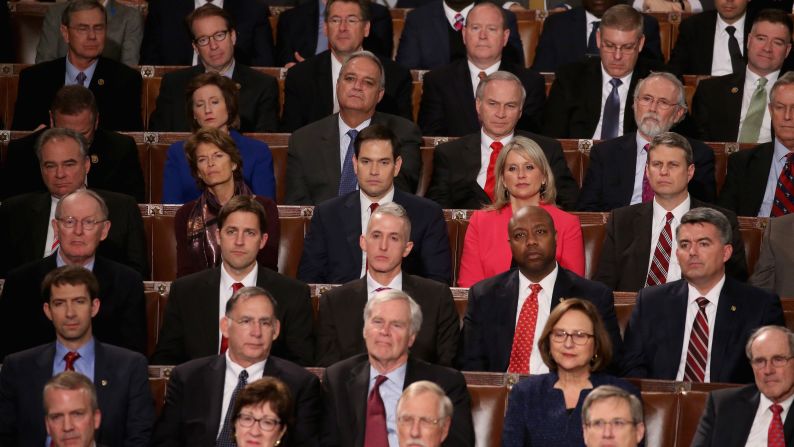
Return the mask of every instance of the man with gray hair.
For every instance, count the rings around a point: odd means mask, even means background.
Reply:
[[[60,447],[73,446],[80,447],[95,447],[95,432],[99,429],[101,421],[101,415],[94,386],[88,378],[82,374],[71,371],[65,371],[50,379],[44,387],[43,396],[46,429],[52,441],[51,447]]]
[[[636,396],[621,388],[610,385],[602,385],[592,390],[586,397],[582,407],[582,423],[585,447],[599,447],[606,445],[617,447],[636,447],[641,442],[645,432],[642,403]]]
[[[676,231],[676,255],[683,279],[640,290],[624,338],[623,375],[631,377],[697,382],[749,383],[753,377],[750,364],[741,350],[753,331],[762,325],[785,325],[779,296],[745,284],[725,275],[725,262],[730,258],[732,251],[730,223],[724,215],[714,208],[693,208],[684,214]]]
[[[324,440],[326,445],[340,446],[363,445],[370,447],[398,447],[397,403],[406,386],[418,381],[425,380],[433,382],[442,388],[453,404],[452,420],[445,446],[474,446],[474,435],[471,411],[471,402],[463,375],[459,371],[425,362],[410,355],[409,351],[416,340],[423,318],[421,307],[406,292],[390,289],[378,292],[368,301],[364,309],[364,322],[363,335],[368,353],[354,356],[326,368],[323,381],[326,392],[326,426],[328,430]]]
[[[404,390],[398,402],[397,411],[398,440],[400,447],[422,446],[427,447],[439,447],[448,435],[453,411],[453,406],[451,401],[440,387],[432,382],[423,380],[413,383]]]

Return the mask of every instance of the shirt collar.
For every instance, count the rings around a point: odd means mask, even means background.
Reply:
[[[389,284],[383,285],[379,283],[367,272],[366,277],[367,288],[368,296],[372,295],[376,289],[384,287],[391,289],[398,290],[402,290],[402,272],[400,272],[393,278]]]
[[[397,368],[386,374],[382,374],[375,369],[374,367],[370,366],[369,384],[372,384],[375,380],[378,375],[385,375],[389,381],[399,384],[404,384],[405,377],[407,369],[407,362]]]
[[[673,215],[676,221],[680,222],[683,216],[691,208],[691,198],[687,191],[687,196],[680,204],[670,211]],[[653,218],[654,222],[659,221],[664,221],[668,210],[665,209],[659,204],[654,196],[653,202]]]
[[[485,147],[489,147],[495,140],[488,136],[485,131],[481,127],[481,144]],[[514,136],[514,132],[511,133],[503,137],[499,140],[504,146],[511,142]]]
[[[62,257],[60,246],[56,252],[56,267],[62,267],[68,264]],[[96,257],[92,256],[87,262],[81,266],[90,271],[93,271],[94,266]]]
[[[761,76],[751,71],[748,66],[746,69],[746,81],[751,83],[755,87],[757,83]],[[772,86],[777,79],[780,73],[780,69],[764,76],[767,80],[766,89],[771,89]]]
[[[448,6],[446,2],[442,2],[445,15],[450,26],[454,27],[455,21],[455,16],[458,12]],[[474,7],[474,2],[461,10],[460,13],[465,19],[470,11]],[[465,26],[465,20],[464,23]]]
[[[205,0],[194,0],[194,9],[198,9],[199,7],[203,6],[208,3],[210,3]],[[221,8],[223,8],[224,0],[213,0],[212,3],[213,4]]]
[[[775,403],[762,393],[761,393],[759,389],[760,399],[759,404],[759,408],[763,408],[766,411],[770,411],[769,407]],[[791,406],[792,402],[794,402],[794,394],[781,402],[777,402],[783,409],[786,414]]]
[[[609,84],[612,77],[605,69],[603,65],[603,60],[600,65],[602,73],[602,85],[606,85]],[[633,68],[628,74],[620,78],[619,79],[623,82],[618,88],[627,87],[630,85],[633,73]]]
[[[226,364],[226,371],[235,377],[239,377],[239,374],[245,369],[248,373],[248,383],[249,383],[262,377],[267,359],[256,363],[246,368],[244,368],[240,365],[234,362],[230,357],[229,349],[225,352]]]
[[[232,79],[236,62],[234,58],[232,58],[228,67],[223,71],[218,73],[221,75],[229,79]],[[209,72],[209,71],[205,66],[205,72]]]
[[[723,20],[719,14],[717,14],[717,28],[724,31],[727,26],[734,26],[736,29],[736,33],[733,35],[737,37],[743,39],[743,32],[745,23],[746,13],[733,24],[729,24]],[[741,36],[738,34],[742,34]]]
[[[588,36],[592,29],[592,26],[591,26],[593,22],[599,22],[602,20],[591,13],[589,11],[585,10],[586,22],[588,26],[587,25],[587,30]]]
[[[555,267],[547,276],[542,279],[538,283],[541,287],[543,291],[547,291],[550,297],[553,292],[554,287],[559,270],[559,265],[555,262]],[[530,286],[533,282],[531,281],[519,271],[519,293],[528,290]]]
[[[364,192],[364,191],[359,188],[360,202],[360,207],[362,215],[368,211],[370,206],[374,201],[369,198]],[[393,202],[394,192],[394,185],[392,185],[388,192],[379,200],[377,202],[379,205],[387,203]],[[366,228],[362,228],[362,233],[366,232]]]
[[[705,294],[701,294],[691,283],[688,283],[688,303],[691,304],[696,302],[697,298],[701,297],[705,297],[710,303],[709,304],[717,305],[719,300],[720,293],[725,281],[725,276],[724,273],[722,277],[714,287]]]
[[[474,77],[475,76],[479,76],[480,71],[485,71],[486,75],[490,75],[499,70],[501,62],[501,59],[494,64],[486,68],[482,69],[478,67],[469,59],[467,59],[467,63],[469,70],[470,74]]]
[[[777,161],[781,163],[785,163],[787,154],[790,152],[789,149],[784,146],[776,136],[774,142],[773,161]]]
[[[80,70],[73,65],[70,61],[68,55],[65,59],[66,66],[66,70],[67,84],[72,85],[79,84],[76,78],[78,74],[82,71],[86,75],[85,86],[89,87],[92,81],[95,70],[98,62],[98,58],[91,63],[85,70]]]
[[[639,128],[635,134],[636,147],[638,156],[642,154],[644,150],[645,145],[651,144],[650,143],[650,141],[646,140],[641,134],[639,130]]]
[[[90,364],[94,362],[95,354],[95,341],[92,336],[87,342],[75,351],[80,355],[80,358],[86,361],[86,364]],[[64,357],[70,350],[60,343],[60,341],[56,340],[55,345],[55,360],[58,361],[63,359]]]
[[[347,134],[347,132],[353,128],[347,125],[342,118],[341,113],[338,120],[339,126],[339,131],[340,139]],[[370,125],[372,117],[371,117],[364,121],[355,128],[359,132]]]
[[[227,271],[224,263],[221,263],[221,286],[223,290],[227,290],[231,291],[233,284],[238,282],[242,283],[245,287],[249,287],[256,286],[257,280],[258,267],[258,263],[255,264],[251,272],[250,272],[240,281],[235,280]]]

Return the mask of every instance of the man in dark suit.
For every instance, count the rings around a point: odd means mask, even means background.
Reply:
[[[191,132],[191,126],[185,110],[185,94],[188,84],[196,75],[206,72],[216,72],[232,79],[239,85],[238,112],[240,119],[240,132],[275,132],[278,127],[278,116],[279,106],[277,81],[271,76],[254,70],[235,59],[234,46],[238,38],[231,15],[228,11],[211,4],[207,4],[191,12],[186,21],[191,31],[193,48],[198,56],[198,65],[165,74],[162,80],[156,107],[150,118],[148,129],[157,131],[176,132]],[[215,38],[224,35],[224,39]]]
[[[273,343],[272,354],[305,366],[313,364],[312,312],[308,286],[296,280],[288,278],[257,263],[257,255],[267,242],[268,236],[264,208],[248,203],[239,203],[232,207],[223,207],[218,215],[218,236],[223,261],[221,266],[182,277],[172,283],[156,350],[151,359],[152,364],[178,364],[194,359],[218,354],[226,351],[227,342],[222,331],[207,329],[217,327],[217,321],[225,316],[225,304],[234,292],[243,287],[258,286],[268,291],[278,302],[276,314],[282,336]]]
[[[94,93],[98,106],[100,119],[99,126],[106,129],[121,131],[142,130],[141,109],[141,92],[142,82],[140,74],[126,65],[101,56],[105,43],[107,21],[104,7],[97,0],[75,0],[64,10],[61,33],[68,46],[67,56],[26,68],[20,73],[18,91],[12,128],[19,130],[30,130],[49,123],[48,110],[57,91],[64,85],[84,85]]]
[[[703,414],[691,445],[695,447],[736,447],[748,445],[774,445],[775,440],[780,445],[788,445],[794,442],[794,419],[787,411],[782,419],[781,410],[794,392],[794,362],[791,361],[794,354],[791,349],[793,334],[787,327],[775,326],[764,326],[755,331],[749,338],[746,349],[747,356],[753,369],[755,384],[739,388],[732,388],[714,391],[710,394]]]
[[[51,439],[51,447],[65,447],[69,444],[73,447],[96,447],[96,431],[99,427],[101,422],[101,411],[99,410],[97,396],[94,385],[89,378],[82,374],[71,371],[64,371],[51,378],[45,385],[43,394],[46,430]]]
[[[56,94],[50,109],[50,127],[68,128],[82,134],[88,144],[88,155],[91,162],[86,182],[96,188],[128,195],[134,197],[138,203],[145,203],[145,185],[137,148],[133,138],[111,131],[98,128],[99,115],[95,98],[89,89],[78,85],[69,85],[61,88]],[[3,184],[0,197],[6,198],[25,193],[36,192],[46,192],[47,188],[42,179],[35,148],[37,140],[46,129],[9,142],[7,157],[4,165]]]
[[[141,49],[140,65],[195,65],[197,60],[191,44],[191,30],[185,25],[185,19],[196,7],[196,2],[192,0],[153,0],[148,3],[148,10]],[[274,66],[274,56],[272,30],[269,20],[270,13],[267,4],[257,0],[225,0],[222,7],[232,16],[238,38],[235,44],[235,61],[250,66]]]
[[[785,325],[780,300],[776,295],[745,284],[725,275],[725,264],[732,252],[730,224],[725,216],[717,210],[702,207],[692,209],[683,216],[676,232],[677,247],[676,252],[683,279],[640,290],[624,338],[623,375],[630,377],[699,382],[750,383],[753,375],[742,348],[755,328],[770,324]]]
[[[353,165],[357,177],[359,190],[324,202],[315,207],[310,227],[305,239],[298,274],[299,279],[308,283],[342,284],[363,277],[365,269],[360,239],[370,218],[379,206],[392,202],[399,204],[410,220],[408,226],[410,235],[405,241],[411,243],[412,248],[406,256],[400,256],[402,267],[407,273],[450,284],[452,276],[451,257],[447,230],[441,208],[431,201],[394,189],[394,181],[402,165],[397,138],[389,128],[379,124],[374,124],[366,128],[357,136],[354,147]]]
[[[267,291],[258,287],[243,287],[226,302],[225,316],[220,320],[220,331],[228,341],[228,350],[224,354],[195,359],[176,367],[170,375],[165,404],[154,431],[152,446],[176,447],[181,446],[215,445],[216,441],[229,440],[230,428],[236,422],[230,419],[238,392],[224,383],[238,383],[240,373],[245,373],[247,383],[253,382],[261,377],[275,377],[285,382],[291,392],[294,410],[292,416],[301,429],[288,431],[283,441],[288,445],[311,447],[317,444],[322,410],[320,382],[315,375],[289,361],[270,355],[272,344],[278,338],[280,330],[276,299]]]
[[[96,278],[87,270],[78,266],[65,266],[49,273],[42,282],[43,309],[55,330],[55,341],[5,357],[0,375],[0,445],[37,446],[50,445],[45,429],[42,393],[46,383],[53,375],[68,370],[78,372],[90,378],[97,390],[98,406],[102,415],[102,426],[97,432],[97,442],[106,445],[131,447],[148,445],[155,414],[148,382],[147,361],[141,354],[98,341],[93,336],[91,319],[96,316],[105,302],[104,297],[100,300],[100,288]],[[42,303],[31,295],[24,298]],[[26,316],[14,315],[22,320]]]
[[[515,129],[521,115],[522,101],[525,96],[525,91],[520,79],[511,73],[499,71],[481,80],[477,88],[475,105],[482,128],[479,132],[437,146],[434,152],[433,173],[430,185],[426,195],[444,208],[453,209],[477,209],[492,202],[492,197],[484,190],[489,174],[493,171],[499,151],[517,135],[524,136],[533,140],[541,147],[552,169],[557,189],[557,204],[564,209],[570,210],[575,209],[578,187],[567,165],[559,141],[536,134]],[[489,157],[489,164],[483,165],[484,158]]]
[[[337,196],[344,195],[355,190],[356,181],[352,164],[355,136],[362,130],[372,124],[380,124],[392,130],[399,140],[397,152],[402,160],[399,176],[395,180],[395,185],[407,193],[413,193],[417,187],[421,165],[419,149],[421,138],[419,128],[413,123],[401,117],[375,111],[376,105],[384,95],[385,74],[379,58],[367,51],[360,51],[352,54],[342,66],[337,84],[336,94],[339,102],[339,113],[328,116],[295,131],[290,137],[287,166],[287,183],[285,203],[295,205],[315,205]],[[338,1],[338,6],[347,6],[346,2]]]
[[[769,220],[765,229],[759,255],[752,275],[749,280],[752,285],[773,291],[783,298],[794,297],[794,276],[788,273],[794,271],[794,250],[789,249],[794,245],[794,214],[783,216]]]
[[[508,41],[509,31],[506,26],[506,19],[504,11],[493,3],[485,2],[474,6],[468,14],[466,24],[461,32],[466,51],[466,57],[454,61],[425,74],[423,80],[422,99],[419,111],[418,123],[422,129],[424,135],[459,136],[477,132],[480,126],[475,105],[475,91],[480,79],[497,71],[509,71],[519,78],[528,96],[524,101],[521,118],[517,126],[521,129],[536,132],[540,130],[541,114],[545,98],[545,79],[536,72],[515,64],[502,60],[502,51]]]
[[[354,356],[326,368],[322,382],[326,392],[325,429],[323,435],[324,445],[365,447],[371,445],[397,445],[396,413],[398,400],[405,387],[420,380],[428,380],[440,386],[452,402],[454,408],[448,437],[442,445],[447,447],[475,445],[471,411],[471,401],[463,375],[452,369],[424,362],[409,355],[409,350],[414,343],[422,323],[422,311],[418,304],[404,292],[397,290],[382,290],[368,300],[364,310],[364,326],[363,335],[368,353]]]
[[[340,111],[341,107],[338,98],[338,84],[342,77],[340,68],[351,55],[362,50],[364,39],[370,32],[371,19],[368,0],[328,0],[325,12],[324,32],[328,37],[328,50],[311,57],[289,69],[285,82],[284,93],[284,109],[282,119],[282,130],[288,132],[292,132],[308,124]],[[412,119],[411,99],[412,95],[412,79],[409,71],[393,62],[389,57],[377,56],[383,68],[382,73],[385,83],[383,96],[377,105],[377,111]]]
[[[646,169],[648,184],[652,194],[649,201],[613,210],[606,226],[606,235],[594,279],[615,290],[635,292],[646,286],[675,281],[681,278],[681,268],[673,254],[677,245],[672,237],[684,214],[692,208],[707,207],[715,208],[726,215],[731,224],[733,253],[726,265],[727,274],[740,281],[746,281],[747,271],[744,247],[735,214],[722,208],[717,208],[692,196],[687,190],[687,185],[698,171],[693,161],[693,150],[684,137],[671,132],[658,134],[649,145]],[[660,265],[660,270],[651,269],[655,265]],[[669,237],[671,244],[662,243]]]
[[[579,211],[607,211],[650,200],[645,171],[649,144],[653,138],[669,130],[686,116],[686,104],[684,86],[673,74],[662,72],[656,72],[639,81],[634,92],[633,107],[637,131],[626,133],[620,137],[598,143],[590,149],[590,160],[577,206]],[[713,150],[701,141],[686,139],[693,152],[694,176],[687,186],[691,194],[698,199],[708,202],[716,201],[715,159]]]
[[[0,275],[23,264],[52,254],[58,246],[58,240],[54,236],[52,221],[58,201],[67,195],[85,187],[87,173],[92,165],[82,136],[73,130],[57,128],[45,131],[38,140],[36,152],[38,157],[41,175],[47,188],[48,193],[30,193],[16,196],[5,201],[0,206]],[[104,216],[113,223],[106,238],[97,251],[101,255],[134,268],[145,278],[149,276],[144,230],[141,215],[133,197],[107,191],[93,191],[102,198],[110,212]]]
[[[529,303],[529,291],[537,285],[541,288],[537,293],[538,311],[534,336],[537,341],[552,309],[566,297],[576,297],[591,301],[599,311],[613,344],[613,352],[619,357],[621,342],[614,306],[612,290],[596,282],[587,280],[559,266],[555,259],[556,247],[556,232],[550,215],[540,207],[526,207],[516,211],[510,222],[508,231],[513,259],[518,268],[481,281],[470,289],[469,302],[464,320],[461,341],[459,345],[458,364],[462,370],[503,372],[507,371],[537,374],[548,372],[548,368],[542,360],[537,343],[532,343],[529,365],[510,365],[511,350],[513,346],[517,319],[524,303]]]

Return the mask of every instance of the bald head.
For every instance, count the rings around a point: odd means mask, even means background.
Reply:
[[[545,209],[535,206],[528,206],[515,211],[508,225],[508,236],[513,258],[521,273],[533,282],[538,282],[547,276],[556,266],[556,232],[553,221],[550,215]]]

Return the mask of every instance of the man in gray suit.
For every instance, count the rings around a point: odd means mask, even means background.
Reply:
[[[784,298],[794,297],[794,276],[786,274],[794,269],[794,253],[791,249],[794,244],[794,214],[787,215],[770,219],[765,230],[759,256],[754,272],[749,281],[754,286],[770,290]]]

